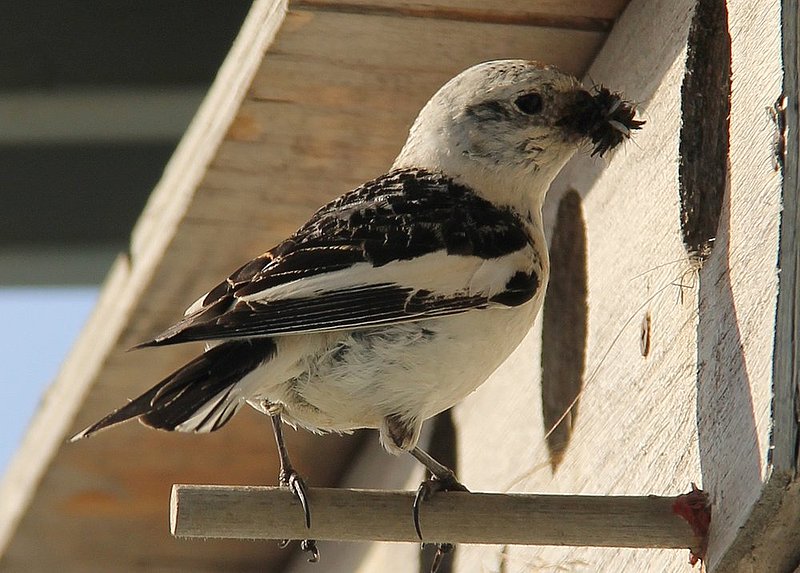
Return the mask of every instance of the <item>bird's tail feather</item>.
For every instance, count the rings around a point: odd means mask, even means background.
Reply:
[[[209,432],[217,430],[229,420],[241,404],[235,384],[258,366],[271,359],[275,351],[275,342],[270,338],[227,342],[214,347],[182,367],[143,394],[72,437],[69,441],[76,441],[106,428],[137,417],[146,425],[170,431],[195,432]]]

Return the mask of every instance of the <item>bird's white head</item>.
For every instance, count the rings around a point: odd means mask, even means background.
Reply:
[[[394,164],[394,168],[417,167],[440,171],[470,186],[490,200],[520,208],[540,204],[552,180],[579,147],[591,141],[600,155],[621,142],[628,130],[636,128],[632,106],[606,90],[599,89],[593,94],[588,92],[576,78],[553,67],[526,60],[497,60],[483,63],[467,69],[444,85],[425,105],[411,128],[407,142]],[[600,101],[601,91],[606,99]]]

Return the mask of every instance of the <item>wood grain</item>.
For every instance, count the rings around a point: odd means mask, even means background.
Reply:
[[[475,19],[485,18],[491,21],[505,15],[513,15],[517,20],[530,15],[546,15],[553,17],[584,19],[599,19],[614,20],[625,6],[625,0],[574,0],[570,2],[564,2],[560,0],[505,0],[501,2],[475,2],[475,0],[401,0],[293,0],[290,6],[311,9],[337,11],[358,11],[364,13],[382,11],[391,11],[399,15],[417,15],[431,17],[440,17],[444,14],[452,13],[456,17]]]
[[[715,250],[698,278],[681,247],[678,187],[678,140],[686,42],[694,1],[663,3],[634,0],[620,18],[588,76],[638,101],[646,124],[631,144],[603,163],[580,156],[561,175],[548,196],[546,219],[552,223],[560,195],[570,187],[582,194],[587,226],[589,299],[587,362],[580,414],[560,468],[552,475],[538,415],[540,324],[492,379],[455,410],[463,462],[458,475],[468,487],[509,491],[620,493],[643,490],[663,494],[698,479],[713,497],[714,517],[707,565],[710,570],[735,570],[752,546],[752,532],[795,505],[787,495],[785,476],[765,490],[771,471],[773,358],[778,272],[776,256],[782,189],[772,158],[775,129],[766,111],[781,93],[780,14],[778,1],[749,6],[729,2],[732,63],[729,176]],[[685,552],[502,547],[462,547],[456,568],[470,570],[470,562],[517,568],[532,563],[545,568],[568,562],[595,571],[639,570],[688,571]],[[639,326],[648,313],[651,318],[651,347],[647,358],[640,355]],[[761,559],[755,570],[781,570],[777,560]]]

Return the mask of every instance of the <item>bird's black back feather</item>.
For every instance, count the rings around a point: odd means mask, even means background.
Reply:
[[[174,344],[188,341],[309,332],[377,325],[455,313],[486,306],[486,298],[461,294],[444,299],[393,284],[375,285],[327,293],[318,298],[245,303],[242,298],[294,281],[346,269],[361,262],[380,267],[395,261],[408,260],[438,251],[445,251],[451,255],[493,259],[518,251],[531,241],[525,222],[509,208],[497,206],[479,196],[475,191],[441,174],[418,169],[401,169],[377,178],[342,196],[318,210],[310,220],[289,238],[270,251],[245,264],[205,295],[201,308],[140,347]],[[408,306],[411,299],[419,304]]]

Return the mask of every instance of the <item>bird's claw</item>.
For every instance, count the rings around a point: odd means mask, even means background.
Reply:
[[[280,471],[279,480],[280,485],[288,489],[300,503],[303,511],[306,528],[310,530],[311,524],[311,518],[310,505],[308,499],[307,489],[304,481],[297,472],[292,469],[288,471]],[[316,541],[312,539],[300,540],[300,547],[302,551],[309,554],[308,562],[315,563],[319,561],[320,557],[320,553],[316,545]],[[279,546],[282,549],[287,547],[291,542],[291,540],[286,539],[280,541]]]
[[[431,565],[430,573],[437,573],[443,561],[445,555],[451,553],[454,549],[454,545],[450,543],[443,543],[441,544],[436,544],[436,552],[434,555]]]
[[[318,562],[320,558],[320,554],[318,549],[316,545],[316,541],[307,539],[306,540],[302,540],[300,544],[301,550],[309,554],[308,561],[310,563],[314,563]]]
[[[457,480],[454,474],[452,474],[445,479],[439,479],[435,477],[422,482],[417,490],[413,504],[412,512],[416,533],[421,541],[422,537],[420,522],[420,509],[422,502],[431,498],[435,493],[445,491],[459,491],[468,492],[469,490]],[[436,573],[442,564],[444,556],[453,551],[455,545],[448,543],[438,543],[436,546],[436,552],[432,561],[431,568],[431,573]]]
[[[459,491],[468,492],[469,490],[457,480],[453,474],[447,479],[439,479],[435,477],[422,482],[417,490],[412,508],[412,514],[416,533],[421,541],[422,537],[420,522],[420,509],[422,502],[428,500],[433,495],[438,492],[447,491]],[[437,556],[439,552],[437,549]]]
[[[306,528],[310,530],[311,524],[311,515],[305,483],[302,479],[296,472],[292,471],[285,480],[285,482],[281,484],[286,486],[299,501],[303,510]],[[281,481],[284,482],[282,477]]]
[[[320,557],[320,552],[316,545],[316,541],[311,539],[300,540],[300,547],[303,552],[310,554],[308,558],[308,563],[315,563],[319,561]],[[292,540],[287,539],[279,540],[279,549],[285,549],[291,544]]]

